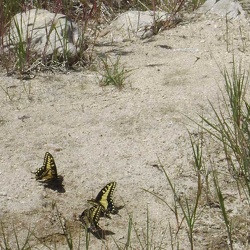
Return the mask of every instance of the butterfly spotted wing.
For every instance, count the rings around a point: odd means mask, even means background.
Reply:
[[[44,159],[43,166],[37,170],[35,174],[36,178],[36,180],[41,180],[46,182],[54,180],[58,178],[56,165],[53,156],[48,152],[46,152],[45,155]]]
[[[94,206],[90,208],[83,211],[81,215],[79,217],[80,221],[89,229],[93,232],[96,232],[102,229],[100,227],[99,224],[100,214],[102,210],[102,207],[100,206]]]
[[[102,207],[102,212],[106,215],[110,214],[109,213],[113,214],[117,214],[117,209],[114,204],[112,197],[116,186],[116,182],[112,182],[110,183],[109,183],[100,191],[95,199],[89,200],[87,201],[91,203],[91,204],[98,205]]]

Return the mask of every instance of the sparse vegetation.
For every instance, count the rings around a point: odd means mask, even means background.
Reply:
[[[26,1],[9,1],[5,0],[0,3],[0,37],[2,38],[0,42],[1,59],[0,63],[6,70],[8,74],[15,72],[22,74],[35,70],[44,68],[45,70],[49,67],[58,68],[64,67],[69,68],[73,65],[89,65],[94,62],[93,51],[95,40],[98,35],[98,27],[100,23],[106,22],[115,16],[116,11],[125,10],[132,7],[138,9],[142,9],[164,10],[171,13],[171,18],[165,23],[164,27],[170,28],[168,22],[173,20],[175,15],[183,9],[186,3],[192,4],[193,8],[197,8],[200,2],[197,0],[189,3],[188,0],[176,1],[162,1],[152,0],[144,2],[135,0],[126,1],[122,1],[118,4],[110,1],[98,1],[92,6],[85,1],[81,2],[79,6],[73,1],[65,1],[61,0],[54,3],[49,1],[42,1],[38,0],[31,3]],[[15,14],[26,11],[28,13],[31,8],[44,8],[56,14],[60,13],[64,14],[78,24],[79,32],[79,39],[76,45],[77,49],[77,55],[72,61],[65,35],[61,42],[62,52],[59,57],[56,50],[51,58],[47,58],[44,53],[43,55],[34,52],[31,42],[33,36],[32,32],[28,34],[28,29],[26,34],[22,32],[23,27],[20,27],[16,19],[12,25],[16,28],[18,36],[18,42],[12,43],[12,37],[10,37],[10,30],[9,26],[11,20]],[[6,46],[6,39],[7,37],[11,44],[17,44],[14,46]],[[48,44],[52,29],[47,31]],[[47,45],[44,51],[46,54]],[[89,47],[88,52],[85,50]]]
[[[233,197],[242,202],[242,208],[245,200],[249,204],[250,191],[249,184],[249,154],[250,142],[249,123],[250,111],[249,104],[246,97],[247,93],[248,75],[244,70],[233,61],[232,69],[229,73],[228,69],[221,70],[224,77],[225,83],[226,96],[222,93],[222,104],[218,111],[212,103],[210,104],[215,116],[215,120],[209,119],[202,115],[200,116],[202,123],[197,123],[201,132],[194,136],[190,132],[190,137],[193,155],[194,168],[194,172],[197,182],[197,186],[191,199],[190,194],[186,197],[177,193],[177,188],[167,173],[164,167],[160,164],[170,186],[174,199],[174,206],[169,205],[165,200],[155,193],[145,190],[163,202],[176,217],[176,228],[175,238],[181,229],[183,218],[186,223],[185,226],[190,244],[190,249],[195,249],[195,226],[202,217],[207,217],[206,212],[208,212],[204,207],[204,201],[207,206],[214,206],[219,208],[225,227],[225,231],[227,235],[225,241],[221,240],[221,244],[227,245],[230,250],[235,248],[234,244],[239,244],[246,245],[245,241],[241,242],[235,242],[237,235],[243,233],[238,231],[234,228],[233,219],[234,216],[229,213],[230,210],[225,193],[229,192],[228,187],[223,183],[236,183],[233,187],[234,191],[238,190],[238,197]],[[216,167],[210,157],[211,152],[215,153],[208,143],[213,137],[217,145],[215,148],[220,148],[224,153],[227,165],[220,166]],[[212,165],[209,171],[204,165]],[[213,222],[220,225],[220,220]],[[198,135],[198,139],[194,140],[194,138]],[[182,218],[180,224],[179,221],[180,216]],[[247,230],[243,226],[242,231]],[[203,149],[206,144],[206,150]],[[170,227],[170,234],[172,232]]]
[[[15,3],[15,1],[1,1],[1,12],[0,27],[1,37],[0,50],[2,55],[1,64],[9,74],[16,71],[22,74],[29,72],[31,70],[37,70],[38,65],[40,70],[44,68],[45,70],[52,66],[54,69],[56,64],[59,70],[62,66],[68,68],[75,64],[86,65],[87,61],[85,54],[87,47],[87,42],[86,33],[90,26],[92,30],[96,30],[97,21],[93,15],[92,16],[93,11],[98,11],[98,9],[91,9],[87,6],[82,11],[79,7],[80,12],[76,15],[74,5],[74,1],[56,1],[56,4],[45,1],[33,1],[32,4],[25,1]],[[77,49],[77,56],[72,60],[71,51],[66,40],[67,32],[61,32],[59,28],[52,24],[51,29],[47,29],[47,45],[45,46],[43,54],[34,53],[33,46],[34,46],[31,42],[34,35],[33,32],[32,27],[26,27],[20,26],[18,21],[15,18],[12,22],[12,28],[10,28],[10,22],[14,15],[20,12],[26,12],[28,17],[31,8],[44,8],[55,13],[55,18],[58,13],[66,14],[66,16],[73,19],[78,25],[79,38],[76,45]],[[50,44],[50,36],[57,32],[62,33],[63,37],[60,42],[62,50],[59,57],[58,51],[55,51],[50,59],[45,55]],[[13,38],[10,33],[13,28],[16,30],[17,36]],[[61,30],[67,30],[68,27],[61,26]],[[33,26],[35,21],[34,19]]]
[[[30,245],[31,238],[32,234],[30,228],[24,231],[27,231],[27,234],[23,237],[25,238],[20,237],[17,232],[17,227],[13,223],[12,227],[14,240],[14,243],[10,241],[9,236],[6,234],[5,229],[5,228],[2,222],[0,222],[1,223],[1,227],[0,236],[1,234],[0,240],[1,238],[0,245],[1,249],[8,250],[14,249],[21,250],[28,250],[32,249]]]
[[[112,61],[111,58],[108,57],[104,58],[100,58],[100,59],[103,69],[101,84],[101,86],[104,86],[113,85],[119,89],[121,89],[124,87],[125,81],[128,76],[128,75],[131,70],[126,70],[124,66],[120,62],[120,56],[118,56],[115,61]]]
[[[194,191],[194,195],[191,197],[189,192],[186,196],[181,195],[178,191],[180,184],[176,185],[172,180],[162,164],[160,163],[162,169],[173,195],[173,205],[168,204],[166,201],[154,192],[147,191],[165,204],[175,216],[176,220],[176,227],[173,231],[173,225],[169,225],[172,250],[182,245],[178,240],[178,235],[181,231],[186,230],[191,249],[196,249],[196,238],[197,228],[202,217],[206,217],[206,212],[215,208],[215,212],[221,220],[216,221],[220,226],[222,221],[224,222],[226,237],[221,239],[229,249],[234,249],[235,239],[242,232],[235,230],[232,216],[229,211],[229,206],[226,195],[228,187],[224,183],[225,181],[237,183],[233,186],[236,188],[239,197],[234,198],[249,203],[249,153],[250,143],[249,120],[250,112],[249,104],[246,97],[247,93],[248,75],[243,69],[234,62],[231,72],[225,69],[221,71],[224,77],[225,83],[226,96],[222,95],[222,104],[218,112],[213,104],[211,104],[215,119],[214,122],[203,115],[200,117],[203,123],[199,124],[199,133],[195,134],[189,133],[194,165],[193,171],[196,181],[196,187]],[[146,225],[143,231],[139,232],[133,221],[132,215],[129,216],[127,235],[124,243],[114,241],[118,249],[128,249],[133,248],[132,234],[135,234],[142,249],[150,249],[155,246],[153,235],[151,231],[150,215],[150,211],[147,209]],[[224,152],[227,165],[219,166],[207,161],[211,156],[211,148],[205,143],[212,137]],[[75,249],[73,242],[73,235],[70,228],[58,218],[69,249]],[[2,249],[9,249],[8,238],[2,225],[1,237],[3,244]],[[88,232],[86,230],[86,249],[91,248],[91,243]],[[30,233],[26,236],[25,246],[29,246]],[[163,240],[157,249],[164,249]],[[19,242],[16,231],[14,231],[15,239]],[[80,242],[80,236],[79,241],[75,246],[79,250]],[[210,172],[205,166],[211,164]],[[17,242],[19,249],[32,249],[30,248],[21,248]],[[245,242],[239,242],[244,246]],[[204,207],[209,206],[209,210]],[[60,214],[58,210],[56,214]],[[244,226],[241,230],[245,230]]]
[[[164,204],[174,217],[174,224],[169,222],[168,228],[171,241],[168,246],[174,249],[181,249],[183,244],[179,240],[178,236],[181,232],[185,233],[190,249],[200,248],[196,241],[196,236],[200,233],[198,228],[203,218],[206,218],[208,212],[216,214],[216,221],[212,222],[219,226],[210,230],[220,231],[222,237],[220,243],[228,249],[236,249],[235,244],[238,243],[243,246],[248,245],[248,235],[243,231],[248,229],[248,222],[238,229],[236,222],[234,225],[234,217],[239,215],[244,207],[249,209],[250,197],[250,119],[250,104],[248,100],[248,92],[249,76],[247,72],[242,69],[242,64],[237,65],[234,59],[230,70],[225,68],[221,69],[225,84],[222,92],[219,109],[215,104],[210,103],[213,117],[209,118],[203,114],[199,116],[200,122],[193,121],[198,125],[198,133],[189,133],[193,166],[192,170],[193,192],[183,193],[179,192],[182,183],[176,183],[163,165],[159,160],[160,169],[165,177],[173,197],[171,205],[165,198],[155,192],[143,189],[148,193]],[[18,45],[11,51],[4,51],[3,40],[1,42],[1,49],[4,53],[0,61],[8,73],[16,69],[21,74],[26,73],[38,60],[48,67],[51,62],[42,59],[32,52],[32,48],[27,36],[23,36],[22,28],[14,21],[18,36]],[[145,227],[141,229],[134,223],[132,214],[128,213],[128,225],[124,227],[125,236],[121,241],[114,240],[117,249],[135,249],[132,239],[134,233],[137,240],[136,245],[144,249],[165,249],[165,231],[162,237],[162,242],[154,243],[154,235],[151,228],[150,211],[147,206],[145,220]],[[72,1],[59,1],[58,6],[46,1],[35,1],[34,5],[38,7],[45,6],[49,9],[67,14],[76,20],[85,24],[81,26],[82,30],[80,46],[80,54],[77,63],[84,59],[86,49],[83,45],[88,26],[92,17],[94,21],[91,25],[97,26],[100,19],[101,6],[93,6],[89,13],[81,13],[81,16],[75,16],[71,10],[74,6]],[[100,86],[107,86],[112,85],[121,90],[124,86],[131,70],[127,70],[121,62],[121,57],[117,56],[114,60],[109,56],[100,59],[100,67],[103,71]],[[9,236],[5,229],[5,225],[1,222],[0,241],[0,248],[5,250],[18,249],[36,249],[33,238],[40,239],[28,228],[26,236],[20,240],[16,229],[20,225],[13,225],[11,244]],[[62,236],[68,249],[81,249],[81,242],[85,241],[84,249],[92,249],[90,235],[87,229],[80,232],[85,236],[77,235],[78,239],[76,244],[74,231],[60,216],[59,209],[55,206]],[[29,7],[25,1],[3,1],[0,6],[0,28],[1,38],[8,32],[8,24],[14,14]],[[178,13],[186,1],[128,1],[143,9],[153,9],[162,8],[162,3],[174,13]],[[63,49],[62,59],[55,54],[52,59],[57,64],[61,59],[68,68],[70,57],[67,48],[67,42],[63,38],[61,42]],[[238,210],[233,213],[231,211],[229,196],[233,197],[240,204]],[[14,100],[16,93],[0,85],[1,89],[9,100]],[[32,87],[30,82],[23,82],[23,89],[30,99]],[[227,51],[230,51],[230,35],[227,22],[226,33]],[[208,242],[210,235],[204,233],[204,240],[207,244],[208,248],[213,249],[215,243]],[[217,148],[223,153],[223,159],[219,159],[215,164],[213,157],[217,155]],[[246,51],[247,45],[243,37],[242,31],[240,28],[240,36],[242,40],[242,51]],[[191,0],[194,9],[204,1],[200,0]],[[38,242],[49,249],[58,249],[55,242],[55,248],[49,247],[43,242]],[[90,58],[92,59],[94,43],[93,41]],[[97,36],[97,27],[93,32],[93,36]],[[237,236],[246,234],[245,239]],[[52,31],[48,30],[48,38]],[[15,247],[11,246],[14,241]],[[203,222],[205,227],[209,226]]]

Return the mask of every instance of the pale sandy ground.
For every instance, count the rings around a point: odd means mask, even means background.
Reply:
[[[53,249],[67,249],[53,204],[56,204],[62,218],[66,220],[76,245],[80,237],[80,249],[85,249],[85,234],[79,222],[74,220],[86,207],[86,200],[94,197],[105,184],[111,181],[117,182],[114,200],[116,205],[126,205],[119,212],[120,216],[114,215],[111,220],[103,218],[99,222],[102,228],[114,233],[102,241],[91,236],[89,249],[117,249],[116,242],[122,246],[126,243],[129,215],[133,215],[133,221],[142,244],[145,244],[147,213],[148,208],[150,220],[150,237],[154,245],[153,249],[171,249],[169,223],[174,234],[177,227],[173,213],[159,200],[142,189],[152,190],[173,206],[173,196],[162,171],[155,167],[159,158],[180,193],[192,198],[196,182],[192,167],[191,147],[187,130],[194,132],[198,128],[186,116],[199,121],[198,113],[210,117],[211,111],[208,100],[217,105],[218,97],[220,93],[219,87],[223,87],[223,78],[217,65],[231,67],[233,53],[238,61],[240,58],[245,69],[249,69],[249,28],[245,22],[233,21],[229,23],[230,32],[227,41],[225,19],[212,16],[188,16],[187,20],[174,29],[164,31],[149,40],[134,39],[130,41],[115,43],[109,46],[97,46],[98,53],[106,53],[113,58],[121,53],[121,62],[129,69],[133,69],[123,90],[119,91],[114,87],[100,87],[98,83],[98,72],[84,71],[65,74],[55,73],[39,73],[33,80],[23,81],[1,74],[1,87],[8,90],[12,101],[7,97],[4,91],[0,90],[0,134],[1,142],[0,151],[0,217],[5,233],[12,243],[14,238],[13,227],[16,230],[20,243],[24,241],[28,229]],[[226,235],[218,209],[206,207],[206,214],[202,215],[197,224],[195,240],[196,249],[226,249],[225,242]],[[51,152],[55,159],[59,174],[64,176],[65,193],[59,193],[45,188],[35,180],[31,172],[42,166],[45,151]],[[179,249],[190,249],[184,222],[178,234]],[[131,249],[143,249],[133,229],[132,230]],[[32,237],[30,244],[38,249],[48,249]],[[243,240],[235,239],[237,249],[242,249]],[[108,39],[107,35],[99,40],[100,44]],[[220,159],[219,153],[217,158],[212,159],[216,164]],[[240,36],[239,27],[242,28],[244,39]],[[30,84],[30,99],[26,90]],[[162,45],[172,47],[166,50]],[[246,48],[242,53],[244,41]],[[228,43],[230,52],[226,52]]]

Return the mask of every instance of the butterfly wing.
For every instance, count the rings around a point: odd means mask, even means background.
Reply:
[[[99,225],[100,214],[102,210],[102,207],[100,206],[94,206],[90,208],[83,211],[79,218],[82,223],[93,232],[95,232],[101,230],[100,226]]]
[[[112,198],[114,191],[116,187],[116,182],[112,182],[110,183],[109,183],[100,191],[95,199],[89,200],[90,203],[102,206],[103,209],[105,214],[110,214],[108,213],[116,214],[117,212],[117,210],[115,206]]]
[[[44,159],[43,166],[37,170],[35,174],[36,176],[36,180],[50,181],[56,179],[57,179],[58,175],[57,174],[57,170],[55,162],[53,156],[48,152],[46,152],[45,155]]]

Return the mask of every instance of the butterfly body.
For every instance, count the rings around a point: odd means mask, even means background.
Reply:
[[[96,232],[102,229],[100,227],[99,225],[100,213],[101,215],[102,208],[101,206],[97,206],[97,205],[90,208],[86,209],[85,209],[79,217],[79,220],[89,229],[93,232]]]
[[[43,166],[37,170],[35,174],[36,180],[38,180],[48,182],[55,180],[58,178],[56,165],[53,156],[48,152],[46,152],[45,155],[44,159]]]
[[[113,182],[109,183],[100,191],[95,199],[88,200],[88,202],[92,204],[97,206],[101,206],[103,214],[107,216],[111,213],[112,214],[117,214],[117,209],[114,204],[112,197],[116,186],[116,182]]]

